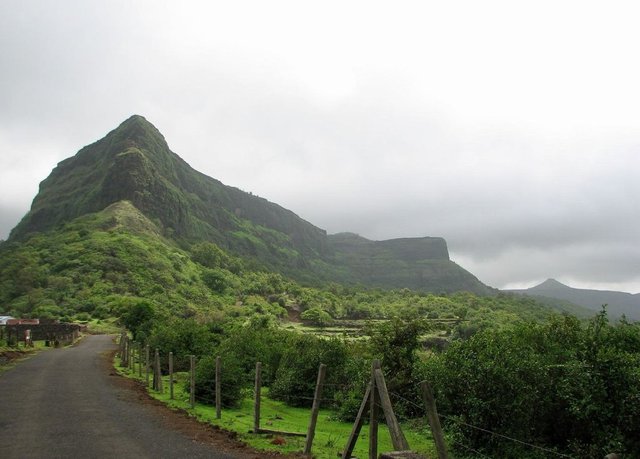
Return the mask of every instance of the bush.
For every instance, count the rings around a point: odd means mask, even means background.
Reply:
[[[221,405],[224,407],[234,407],[238,405],[243,397],[244,379],[243,369],[237,360],[231,356],[225,356],[221,358]],[[203,358],[197,363],[195,378],[195,396],[196,400],[209,404],[215,404],[215,377],[216,357],[211,355]]]
[[[242,370],[241,374],[244,382],[248,386],[253,383],[255,372],[256,361],[262,362],[262,382],[269,387],[274,378],[289,339],[293,334],[289,332],[283,331],[271,326],[269,322],[255,321],[249,321],[246,326],[238,326],[228,331],[226,336],[215,350],[216,354],[236,361]]]
[[[333,321],[331,315],[322,309],[318,307],[312,307],[301,314],[302,319],[311,323],[315,325],[321,326],[325,326],[330,325]]]
[[[345,370],[348,359],[347,347],[343,342],[335,339],[328,340],[302,335],[292,339],[283,355],[274,380],[270,388],[270,396],[282,400],[294,406],[310,406],[315,390],[319,366],[322,362],[327,366],[325,382],[328,386],[323,390],[323,398],[332,398],[337,390],[335,384],[344,383],[346,379]]]
[[[425,371],[437,394],[439,409],[445,413],[459,415],[462,422],[580,457],[602,457],[613,450],[631,457],[640,457],[640,377],[640,327],[624,323],[614,326],[608,323],[605,314],[599,314],[585,327],[577,319],[569,317],[554,318],[543,324],[521,324],[502,331],[481,331],[466,341],[453,343],[446,352],[428,361]],[[512,442],[496,441],[492,436],[464,426],[456,429],[464,444],[493,457],[534,457],[527,447],[518,452]]]
[[[214,326],[200,323],[193,319],[174,319],[167,322],[158,322],[151,332],[148,342],[152,350],[158,348],[162,357],[162,370],[167,371],[168,361],[166,357],[172,351],[174,356],[174,370],[179,371],[186,371],[189,367],[189,356],[194,355],[198,358],[212,355],[214,347],[219,340],[220,336]]]

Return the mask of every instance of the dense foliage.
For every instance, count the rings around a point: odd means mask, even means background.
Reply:
[[[263,381],[273,397],[294,405],[310,405],[319,363],[327,364],[328,385],[324,397],[336,410],[336,417],[353,420],[370,376],[372,359],[381,359],[396,412],[403,419],[422,415],[418,382],[428,377],[435,389],[454,445],[464,445],[495,457],[536,457],[536,451],[467,426],[471,425],[565,453],[592,458],[610,450],[639,454],[635,433],[639,430],[640,333],[636,324],[608,324],[603,314],[585,325],[575,318],[554,316],[552,310],[531,298],[502,294],[481,297],[469,293],[435,294],[402,289],[386,290],[331,284],[320,287],[305,286],[231,254],[212,242],[176,242],[161,235],[158,226],[129,203],[120,203],[95,214],[87,215],[45,233],[34,233],[17,242],[0,243],[0,303],[9,315],[88,321],[117,318],[135,337],[166,354],[173,351],[177,370],[185,370],[192,353],[199,360],[195,397],[211,403],[216,354],[222,356],[224,405],[236,405],[252,386],[256,361],[263,362]],[[332,338],[300,335],[300,321],[311,326]],[[349,336],[339,330],[351,328]]]
[[[448,428],[456,432],[456,444],[461,452],[470,447],[492,457],[549,457],[548,453],[499,438],[470,426],[475,426],[537,445],[541,445],[577,457],[602,457],[611,451],[624,452],[633,458],[640,455],[640,327],[623,322],[613,325],[608,323],[605,313],[601,313],[586,325],[571,317],[555,317],[544,323],[525,323],[503,330],[486,330],[465,341],[457,341],[444,353],[427,362],[427,373],[438,394],[439,407],[448,417]]]
[[[97,213],[84,216],[47,233],[34,233],[20,242],[5,242],[0,245],[0,312],[16,316],[83,320],[119,317],[134,332],[148,333],[141,317],[133,318],[133,309],[146,305],[157,319],[176,317],[209,321],[227,317],[248,317],[259,315],[262,320],[280,320],[289,314],[294,314],[311,323],[327,326],[342,320],[382,319],[397,316],[409,319],[419,317],[450,324],[445,327],[455,337],[467,337],[481,329],[520,320],[538,320],[549,315],[550,310],[531,299],[506,295],[480,297],[466,293],[439,295],[417,292],[406,289],[392,290],[369,289],[331,284],[321,288],[303,286],[278,274],[257,269],[251,262],[233,256],[210,241],[179,245],[159,235],[157,226],[129,203],[120,203]]]

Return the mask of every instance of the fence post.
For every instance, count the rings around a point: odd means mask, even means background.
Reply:
[[[191,408],[195,408],[195,355],[190,355],[190,402]]]
[[[121,360],[121,364],[124,357],[124,348],[125,332],[121,332],[119,343],[119,349],[118,354]]]
[[[150,377],[150,347],[148,343],[145,347],[145,359],[146,379],[146,385],[148,389]]]
[[[376,359],[372,362],[371,379],[370,403],[369,450],[369,459],[377,459],[378,427],[378,422],[377,418],[378,414],[378,402],[379,404],[378,390],[375,378],[375,370],[380,368],[380,361]]]
[[[216,414],[216,418],[221,420],[221,360],[220,356],[216,356],[215,380],[215,392]]]
[[[312,408],[311,418],[307,433],[305,446],[303,454],[310,455],[314,438],[321,398],[326,369],[326,364],[320,364]]]
[[[122,368],[126,368],[127,364],[127,353],[128,341],[127,337],[124,332],[121,334],[120,347],[120,367]]]
[[[133,367],[132,356],[134,359],[134,354],[133,345],[134,343],[128,340],[127,351],[127,366],[130,371],[134,368]]]
[[[342,453],[341,459],[350,459],[354,448],[361,430],[362,426],[364,422],[364,417],[368,405],[370,400],[371,385],[369,384],[366,389],[365,394],[362,401],[351,432],[345,448]]]
[[[261,369],[262,363],[257,361],[256,366],[255,380],[254,395],[254,426],[253,433],[258,434],[260,429],[260,408],[261,386]]]
[[[158,392],[163,392],[162,376],[161,369],[159,350],[160,349],[156,348],[155,353],[155,366],[154,370],[155,388]]]
[[[169,373],[169,387],[170,399],[173,400],[174,398],[173,376],[173,352],[169,352],[169,359],[168,363]]]
[[[393,410],[383,373],[381,369],[377,368],[374,372],[381,403],[391,438],[394,449],[400,451],[409,450],[409,445],[401,429]]]
[[[142,367],[143,363],[142,352],[142,343],[138,343],[138,375],[141,379],[142,375]]]
[[[423,400],[425,407],[428,419],[432,432],[438,456],[439,459],[448,459],[448,455],[440,422],[435,402],[431,388],[427,381],[422,381],[421,384]]]

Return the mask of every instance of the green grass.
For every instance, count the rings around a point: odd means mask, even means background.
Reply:
[[[119,334],[122,330],[122,325],[119,324],[117,318],[108,318],[106,319],[92,319],[85,324],[88,326],[88,332],[91,334]]]
[[[192,409],[189,404],[189,395],[186,389],[188,377],[187,373],[176,373],[174,377],[177,381],[174,385],[174,401],[169,398],[169,377],[163,377],[164,392],[160,394],[148,388],[149,395],[173,409],[183,410],[196,417],[199,421],[238,433],[238,439],[258,450],[273,451],[284,453],[302,453],[305,443],[305,437],[283,436],[286,443],[279,445],[271,444],[275,436],[266,434],[256,435],[248,432],[253,429],[253,399],[249,393],[239,407],[231,409],[223,407],[221,419],[215,419],[215,406],[199,403]],[[310,417],[310,409],[292,407],[268,397],[268,389],[262,389],[261,417],[261,428],[306,433]],[[327,409],[320,409],[312,451],[315,458],[322,459],[336,459],[338,452],[343,450],[352,428],[352,424],[333,420],[334,413]],[[426,422],[412,422],[413,427],[402,425],[403,431],[412,450],[419,452],[429,458],[436,457],[433,441]],[[353,455],[359,458],[368,457],[369,425],[364,425],[355,448]],[[378,452],[393,451],[389,434],[384,424],[380,423]],[[137,368],[133,371],[119,368],[119,359],[115,358],[115,368],[124,376],[145,382],[145,373],[139,378]]]

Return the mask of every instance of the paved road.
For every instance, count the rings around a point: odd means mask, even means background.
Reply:
[[[205,458],[231,458],[237,456],[215,451],[213,446],[196,442],[171,428],[158,414],[158,408],[140,403],[135,392],[115,382],[118,376],[109,375],[109,369],[105,362],[105,353],[116,347],[108,336],[88,336],[78,346],[42,352],[0,375],[0,458]]]

